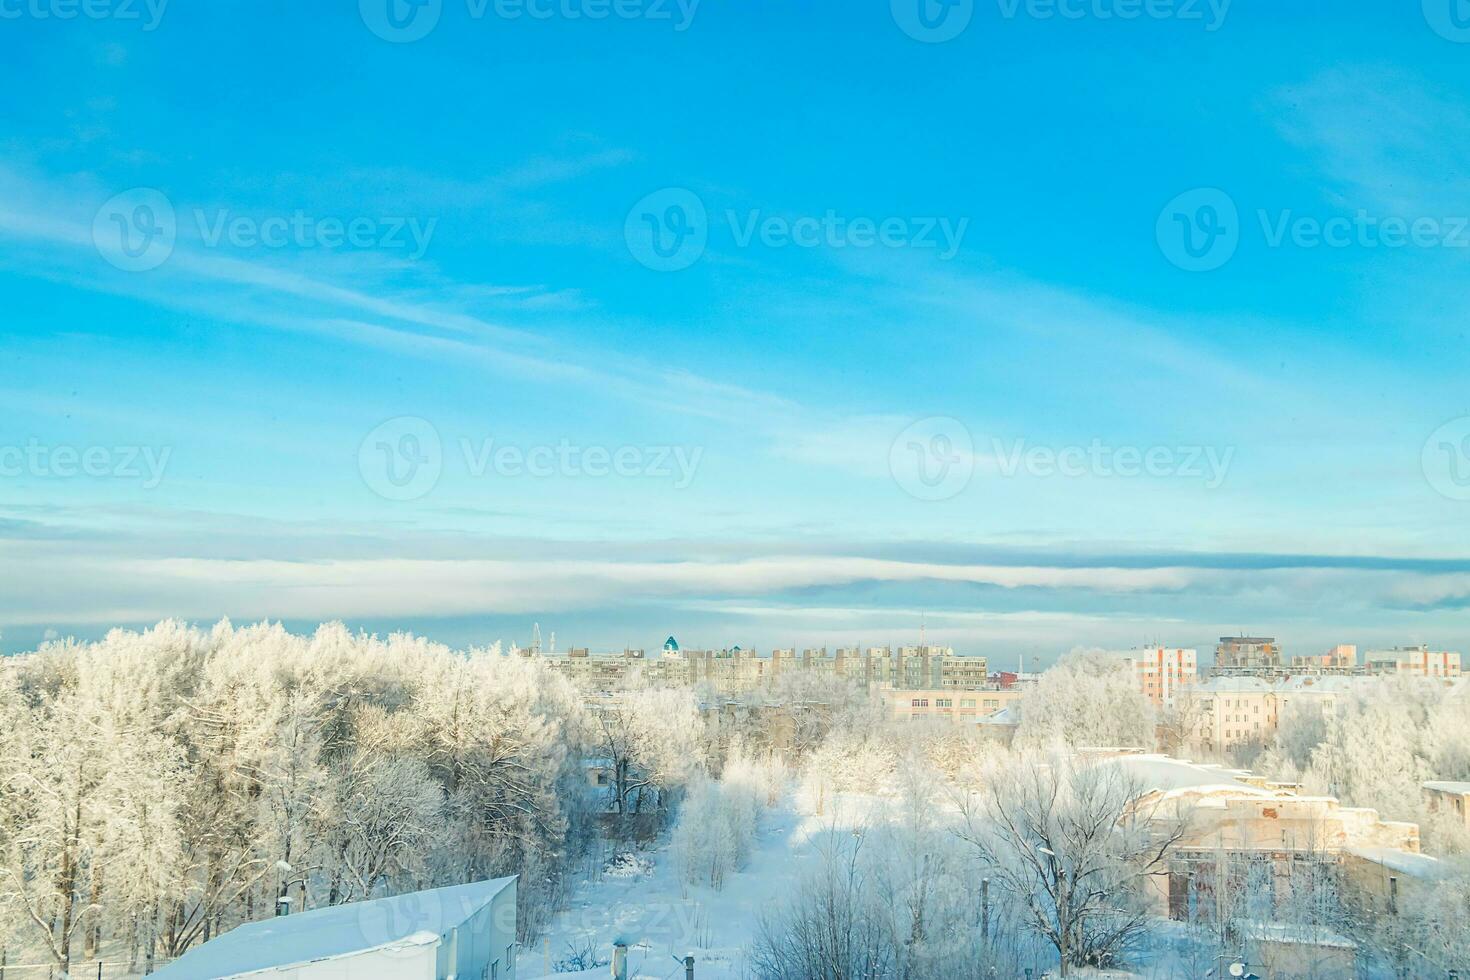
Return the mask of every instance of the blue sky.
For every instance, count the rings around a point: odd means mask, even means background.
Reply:
[[[688,646],[899,642],[927,635],[1004,663],[1084,645],[1209,644],[1224,631],[1272,632],[1302,654],[1336,642],[1462,644],[1470,571],[1464,268],[1470,259],[1470,36],[1448,0],[1411,4],[989,0],[928,9],[934,33],[917,26],[917,1],[800,3],[553,0],[391,2],[414,41],[386,26],[387,0],[311,4],[95,0],[88,17],[66,0],[0,0],[0,296],[0,650],[172,616],[416,628],[453,643],[526,640],[536,620],[563,645],[655,646],[672,631]]]

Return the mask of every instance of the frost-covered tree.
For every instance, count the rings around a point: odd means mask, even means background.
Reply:
[[[1309,789],[1333,795],[1355,806],[1372,807],[1387,819],[1413,819],[1420,814],[1421,783],[1434,775],[1420,748],[1420,726],[1406,699],[1358,694],[1341,704],[1327,716],[1323,739],[1311,753],[1311,761],[1303,781]]]
[[[54,643],[0,670],[0,917],[14,943],[65,968],[106,942],[120,945],[141,972],[242,921],[269,915],[283,890],[308,907],[519,872],[522,936],[532,936],[558,898],[565,870],[586,844],[595,815],[582,770],[589,729],[579,696],[539,660],[501,657],[497,648],[459,652],[406,634],[380,639],[328,623],[307,637],[268,623],[238,629],[224,621],[208,631],[168,621],[144,632],[114,631],[97,643]]]
[[[743,866],[751,853],[762,813],[772,800],[781,793],[777,785],[784,775],[784,766],[767,767],[749,760],[737,746],[731,753],[718,780],[697,777],[684,798],[672,836],[672,846],[686,880],[691,883],[703,882],[716,889],[722,888],[727,876]]]
[[[1069,754],[1024,754],[989,771],[983,783],[960,798],[965,825],[960,835],[975,848],[987,873],[997,882],[1005,900],[1025,910],[1026,924],[1056,950],[1062,977],[1081,966],[1107,968],[1120,962],[1144,936],[1148,917],[1143,895],[1149,877],[1163,871],[1168,851],[1186,832],[1188,814],[1171,809],[1174,804],[1143,804],[1143,788],[1115,763],[1081,761]]]
[[[1035,687],[1026,693],[1019,703],[1020,722],[1014,743],[1020,748],[1047,748],[1058,744],[1070,747],[1153,747],[1155,740],[1153,708],[1138,689],[1134,676],[1116,659],[1094,651],[1075,651],[1052,668],[1042,673]]]
[[[688,783],[705,765],[705,732],[693,694],[684,690],[637,690],[609,696],[593,708],[593,740],[612,773],[611,801],[616,813],[628,815],[666,808],[669,793]]]
[[[787,899],[762,915],[750,958],[754,975],[771,980],[866,980],[873,977],[902,977],[911,980],[973,980],[1001,976],[1017,976],[1034,961],[1023,958],[1011,924],[998,904],[991,919],[982,924],[976,891],[977,869],[954,837],[917,830],[902,820],[896,824],[861,825],[854,828],[833,825],[815,836],[815,864],[796,878]]]

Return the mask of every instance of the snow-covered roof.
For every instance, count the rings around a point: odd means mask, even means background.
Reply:
[[[1422,783],[1423,788],[1440,792],[1459,795],[1470,795],[1470,782],[1460,781],[1440,781],[1436,780]]]
[[[1240,929],[1250,940],[1269,942],[1286,943],[1352,950],[1356,946],[1349,938],[1317,926],[1307,924],[1273,921],[1249,921],[1238,924]]]
[[[1390,847],[1368,846],[1351,846],[1346,849],[1352,855],[1412,877],[1426,879],[1437,879],[1449,873],[1444,864],[1432,856]]]
[[[214,980],[344,957],[372,950],[400,949],[433,944],[493,901],[515,878],[511,877],[412,893],[377,900],[333,906],[244,924],[193,950],[153,974],[154,980]]]
[[[1242,795],[1272,797],[1279,794],[1242,781],[1239,777],[1247,774],[1239,770],[1231,770],[1212,764],[1199,764],[1159,754],[1139,754],[1106,759],[1098,764],[1117,766],[1141,785],[1146,792],[1162,792],[1166,794],[1197,793],[1228,791]]]
[[[1236,677],[1226,676],[1213,678],[1208,681],[1183,689],[1203,694],[1213,694],[1243,692],[1269,692],[1275,688],[1263,678],[1251,676],[1242,676]]]
[[[1254,676],[1232,676],[1216,677],[1188,689],[1201,694],[1260,693],[1295,694],[1346,694],[1373,686],[1379,679],[1371,677],[1323,675],[1298,675],[1289,677],[1270,680]]]
[[[976,719],[975,723],[979,725],[1010,726],[1018,726],[1020,721],[1019,714],[1014,705],[1009,705],[994,712]]]

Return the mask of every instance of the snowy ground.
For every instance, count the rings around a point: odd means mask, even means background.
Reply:
[[[785,898],[794,879],[816,859],[816,842],[822,835],[851,829],[861,818],[861,805],[844,800],[821,816],[805,816],[786,806],[766,813],[751,858],[742,870],[728,877],[722,890],[684,883],[665,839],[656,847],[636,854],[652,864],[647,873],[626,877],[603,875],[578,889],[569,907],[556,915],[544,940],[535,948],[523,950],[517,966],[521,977],[552,975],[562,980],[580,976],[606,978],[609,971],[606,965],[582,972],[554,972],[569,951],[590,948],[606,960],[616,939],[630,944],[630,977],[640,980],[683,980],[682,956],[694,955],[698,980],[734,980],[747,977],[747,954],[762,911]]]

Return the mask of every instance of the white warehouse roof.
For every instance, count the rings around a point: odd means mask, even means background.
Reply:
[[[381,899],[321,908],[244,924],[198,947],[153,974],[153,980],[211,980],[294,966],[376,950],[432,944],[481,910],[517,879],[511,877],[412,893]]]

